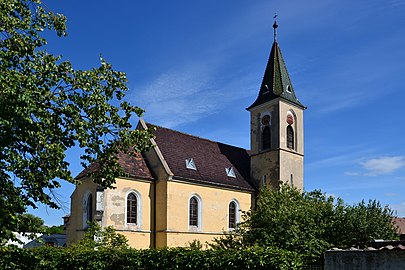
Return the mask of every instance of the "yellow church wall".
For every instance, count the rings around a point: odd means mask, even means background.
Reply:
[[[156,239],[156,247],[163,247],[167,246],[167,238],[166,234],[167,222],[167,185],[168,181],[163,180],[156,182]]]
[[[152,208],[151,203],[153,199],[153,183],[149,181],[136,180],[117,178],[116,180],[115,189],[109,189],[104,191],[104,212],[103,216],[102,227],[113,226],[117,232],[126,236],[128,240],[128,244],[133,247],[140,248],[147,248],[151,247],[151,229],[152,219],[151,210]],[[128,194],[134,191],[138,199],[138,204],[140,201],[140,211],[136,225],[126,223],[126,203]]]
[[[77,186],[74,192],[71,196],[71,214],[67,228],[67,246],[77,241],[82,238],[85,232],[85,224],[83,221],[84,199],[84,195],[90,192],[93,198],[93,210],[95,207],[95,195],[97,186],[94,182],[89,179],[84,179],[81,184]]]
[[[236,201],[240,209],[245,211],[250,209],[252,196],[250,192],[237,191],[182,182],[174,181],[167,182],[167,246],[185,246],[190,242],[196,239],[203,243],[211,241],[215,237],[222,235],[223,231],[228,231],[228,208],[231,201]],[[189,228],[189,200],[193,195],[197,195],[201,200],[201,228]],[[241,219],[241,213],[238,211],[238,218]]]

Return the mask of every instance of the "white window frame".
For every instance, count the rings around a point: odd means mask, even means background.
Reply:
[[[136,190],[130,189],[132,190],[127,191],[125,197],[125,203],[124,201],[125,207],[124,211],[125,217],[125,221],[124,219],[125,225],[126,227],[131,230],[141,230],[142,224],[142,197],[140,193]],[[137,223],[128,223],[127,220],[127,207],[128,197],[130,193],[134,193],[136,197],[137,201]]]

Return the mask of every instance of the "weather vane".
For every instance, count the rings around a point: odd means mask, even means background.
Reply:
[[[278,25],[276,21],[276,19],[278,15],[275,13],[274,18],[273,16],[274,20],[273,28],[274,30],[274,40],[276,43],[277,39],[277,29]]]

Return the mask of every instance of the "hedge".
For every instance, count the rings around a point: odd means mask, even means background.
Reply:
[[[256,247],[239,250],[196,250],[184,248],[154,249],[137,250],[133,249],[107,250],[108,249],[97,250],[78,248],[65,248],[43,247],[27,249],[4,247],[0,249],[0,269],[26,269],[39,270],[46,269],[48,270],[81,269],[89,270],[142,269],[254,269],[289,270],[300,269],[302,265],[302,261],[297,253],[271,248],[266,248]]]

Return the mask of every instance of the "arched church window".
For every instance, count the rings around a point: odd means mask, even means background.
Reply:
[[[287,127],[287,148],[294,150],[295,149],[294,146],[294,133],[293,129],[289,124]]]
[[[86,204],[85,208],[86,207],[85,211],[86,215],[86,224],[83,225],[86,226],[87,226],[87,223],[92,221],[93,219],[93,204],[92,195],[90,192],[87,197]]]
[[[137,224],[138,208],[138,200],[136,195],[134,194],[136,193],[129,193],[127,197],[127,223],[136,224]]]
[[[198,199],[194,196],[190,199],[189,212],[189,225],[192,226],[198,226]]]
[[[235,229],[236,227],[236,214],[237,209],[236,204],[233,200],[229,205],[229,229]]]

